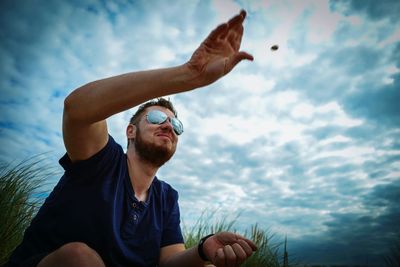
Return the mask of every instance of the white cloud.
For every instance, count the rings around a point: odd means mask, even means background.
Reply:
[[[264,40],[255,40],[245,46],[248,47],[247,51],[251,51],[254,55],[255,60],[253,61],[262,68],[271,68],[277,70],[285,71],[285,68],[293,68],[303,66],[311,62],[315,59],[317,55],[312,51],[305,53],[298,54],[287,46],[286,41],[285,42],[278,40],[282,38],[269,37],[268,39]],[[270,47],[275,44],[279,45],[279,49],[276,51],[271,51]]]
[[[161,46],[155,51],[154,52],[154,56],[157,58],[160,65],[160,66],[164,66],[176,59],[175,52],[171,49],[165,46]]]
[[[217,13],[217,18],[220,23],[224,22],[228,20],[235,15],[239,13],[240,10],[242,9],[240,5],[238,5],[235,1],[229,0],[212,0],[212,4],[215,9]]]
[[[300,103],[293,107],[291,114],[294,118],[303,118],[310,119],[313,115],[315,109],[314,108],[312,105],[304,103]]]
[[[313,44],[323,44],[327,42],[330,42],[339,22],[343,17],[337,13],[331,13],[329,7],[330,3],[326,1],[313,1],[312,8],[312,13],[308,21],[309,25],[309,29],[308,33],[309,37],[309,41]]]
[[[319,141],[319,144],[323,146],[331,144],[344,143],[349,143],[353,140],[351,138],[341,135],[336,135],[336,136]]]
[[[349,145],[349,146],[343,149],[334,150],[322,151],[310,159],[313,160],[321,159],[323,158],[336,157],[345,159],[356,164],[361,164],[365,162],[365,161],[373,158],[375,153],[375,149],[373,147],[363,146],[364,147],[358,146],[353,146]]]
[[[299,97],[297,92],[293,90],[287,90],[285,91],[276,93],[274,98],[275,108],[281,109],[286,108],[289,106],[290,106],[298,101]]]
[[[253,74],[246,74],[239,72],[234,72],[229,79],[225,79],[221,81],[224,87],[229,88],[228,90],[232,91],[236,90],[240,91],[244,91],[250,97],[255,97],[263,95],[267,92],[272,90],[276,83],[273,79],[269,79],[261,73]]]

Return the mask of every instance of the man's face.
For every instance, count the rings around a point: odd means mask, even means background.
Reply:
[[[142,159],[158,167],[162,166],[166,162],[172,157],[176,150],[178,139],[178,137],[174,131],[170,121],[168,120],[162,124],[152,124],[146,120],[147,113],[153,110],[159,110],[165,113],[169,117],[174,117],[174,114],[169,109],[158,106],[152,106],[147,108],[136,126],[136,136],[134,139],[133,144],[137,152]]]

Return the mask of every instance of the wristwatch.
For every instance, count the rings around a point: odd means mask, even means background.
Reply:
[[[205,254],[203,250],[203,246],[206,239],[214,235],[215,234],[210,234],[200,239],[198,246],[198,253],[201,259],[205,261],[209,261],[209,260]]]

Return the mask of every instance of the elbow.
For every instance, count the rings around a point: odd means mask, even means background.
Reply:
[[[63,106],[64,117],[70,120],[77,122],[90,122],[88,123],[96,122],[96,118],[97,114],[96,107],[91,104],[94,102],[93,97],[92,89],[96,86],[96,82],[91,82],[71,92],[64,100],[64,108]]]
[[[73,106],[73,97],[72,95],[74,92],[70,93],[64,100],[64,112],[69,112],[71,110],[71,106]]]
[[[84,117],[87,116],[88,112],[87,113],[88,106],[86,102],[88,97],[85,92],[87,91],[86,87],[90,87],[91,82],[71,92],[64,100],[64,105],[63,109],[64,115],[65,116],[70,120],[78,121],[87,119]]]
[[[77,113],[78,107],[77,109],[78,104],[76,102],[75,98],[76,90],[75,90],[64,99],[64,103],[63,112],[65,117],[68,117],[68,119],[73,119],[79,117],[77,114],[78,112]]]

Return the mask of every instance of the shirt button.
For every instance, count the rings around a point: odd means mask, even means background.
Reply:
[[[132,207],[135,208],[137,208],[137,204],[136,203],[132,203]]]
[[[137,215],[133,215],[133,219],[135,222],[138,218],[138,216]]]

